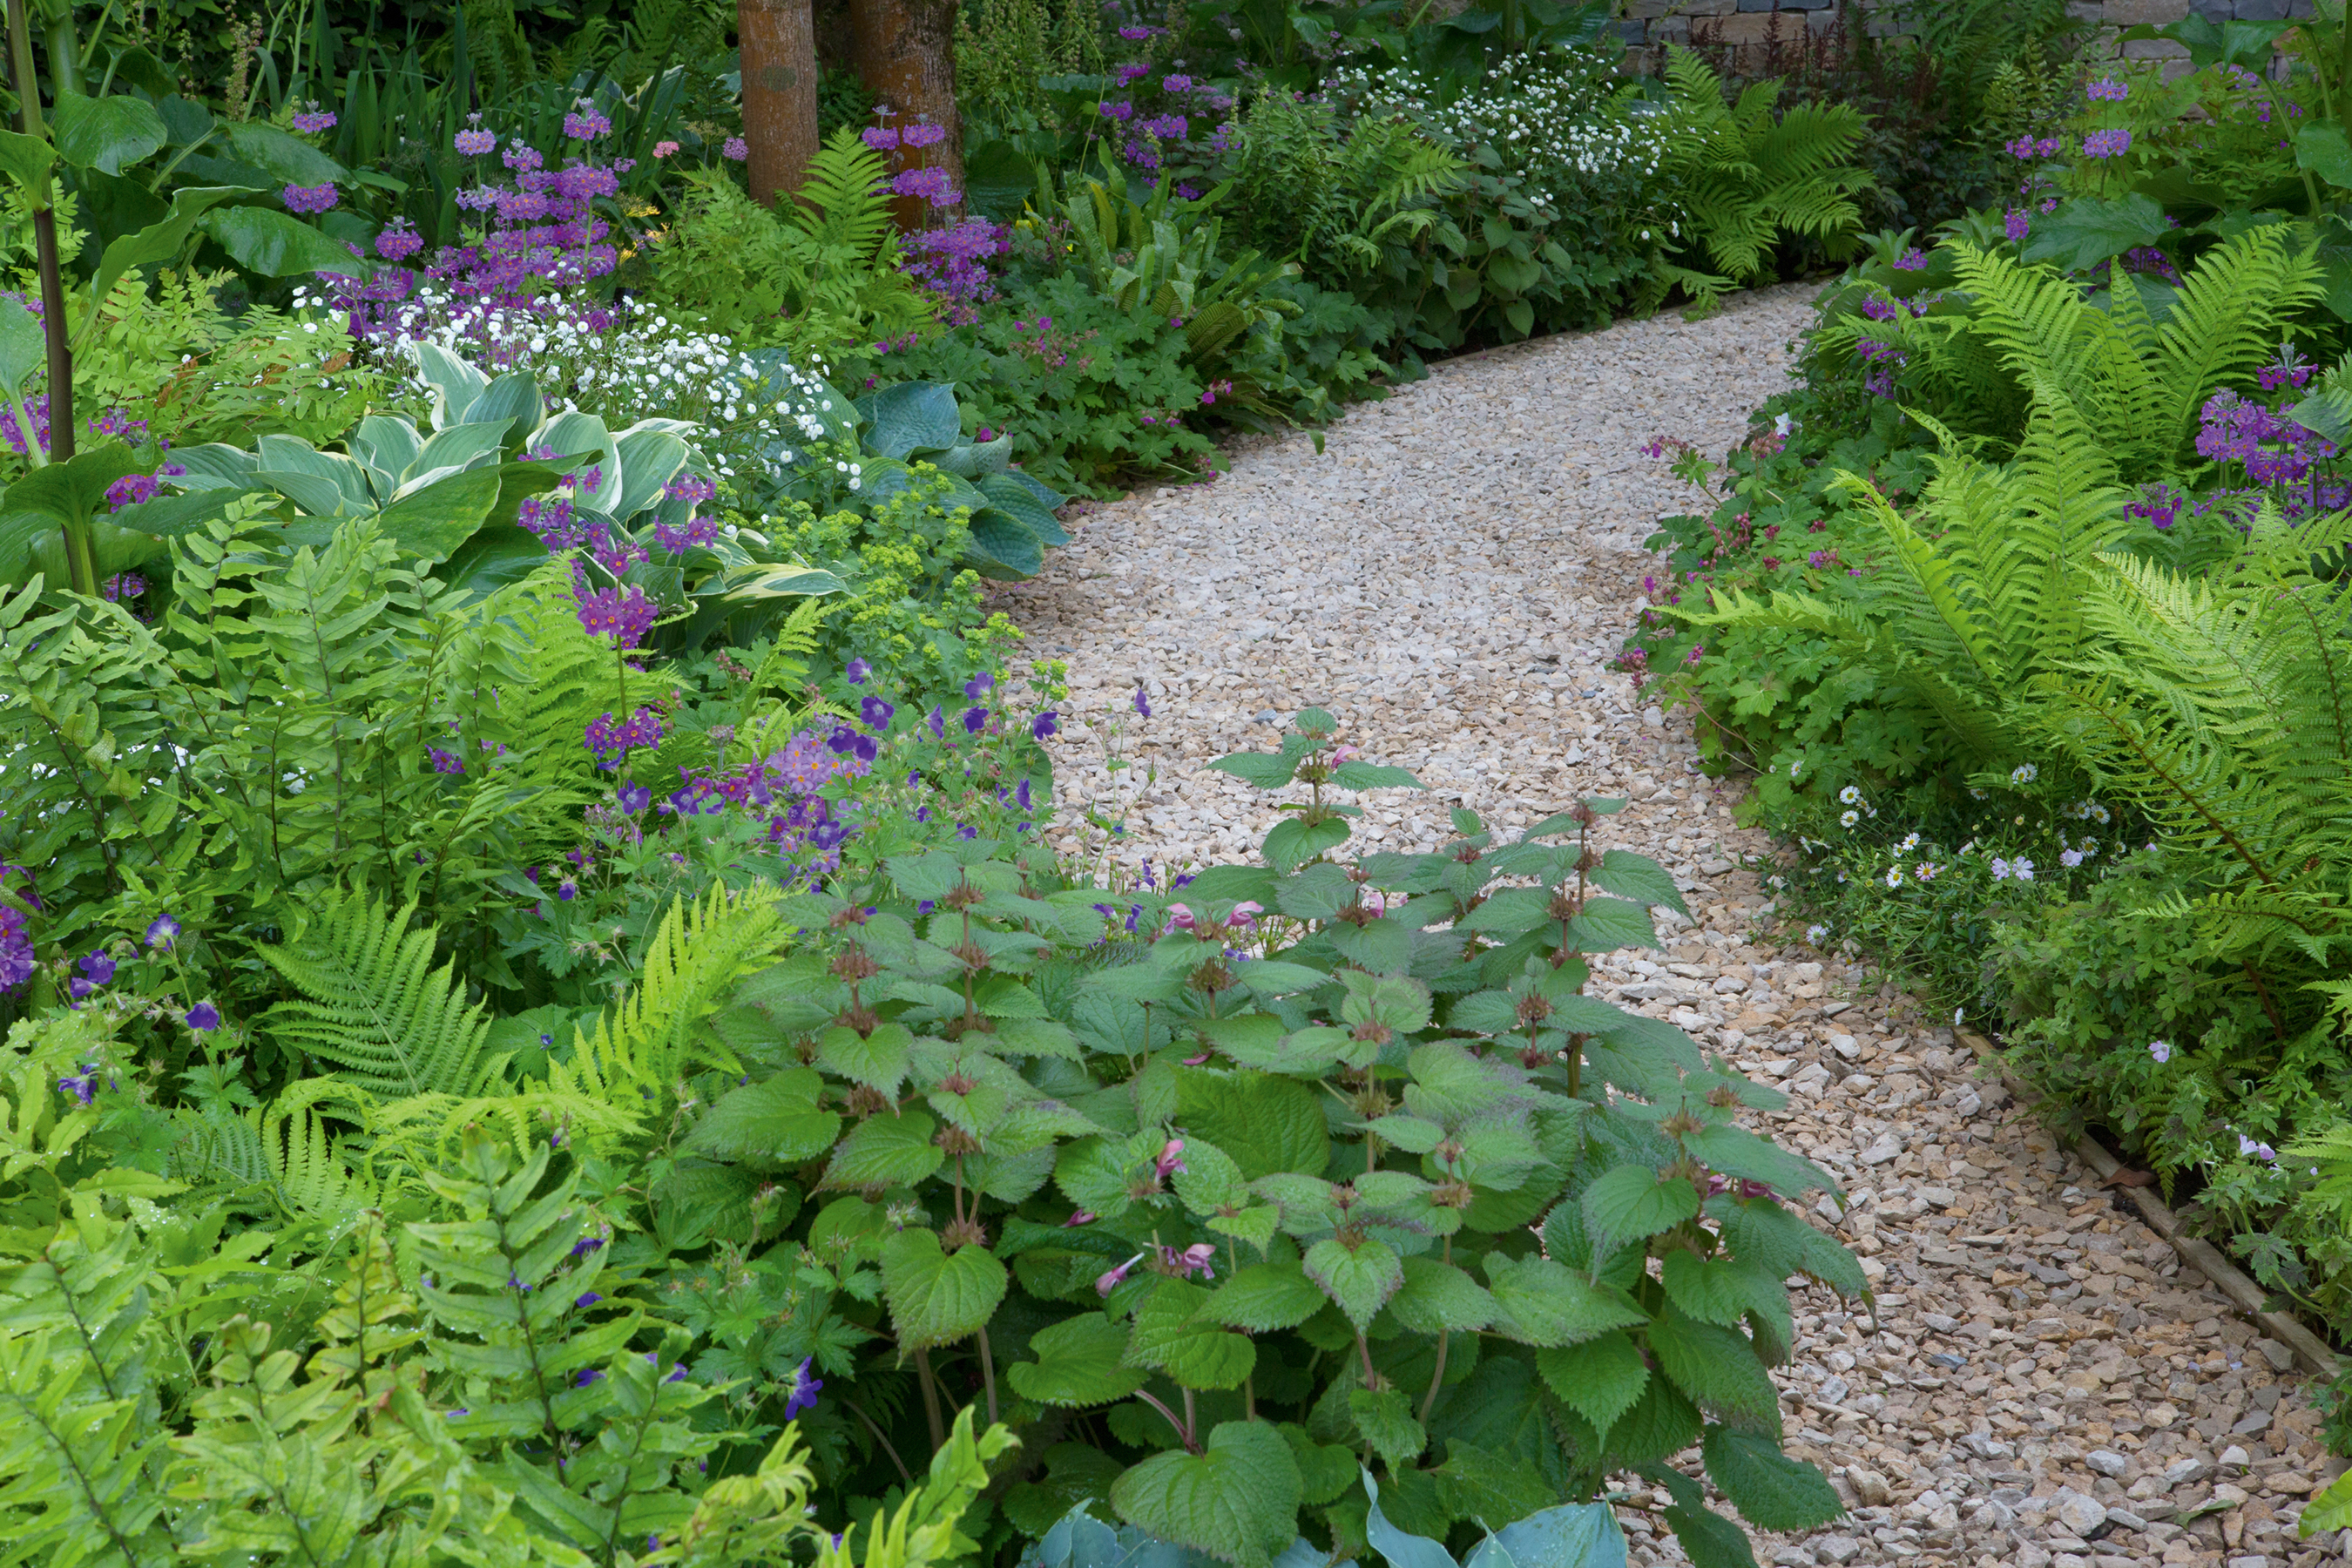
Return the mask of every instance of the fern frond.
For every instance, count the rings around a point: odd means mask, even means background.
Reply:
[[[550,1062],[549,1087],[557,1093],[632,1111],[672,1102],[677,1083],[694,1068],[708,1065],[740,1072],[740,1065],[729,1049],[702,1026],[731,985],[773,955],[785,931],[772,886],[759,882],[737,893],[718,885],[695,905],[680,899],[663,920],[645,952],[637,984],[608,1012],[598,1018],[593,1035],[578,1031],[570,1060]]]
[[[450,963],[432,968],[436,935],[431,928],[411,929],[414,902],[394,912],[362,894],[337,890],[322,893],[309,931],[293,944],[259,947],[260,955],[303,995],[269,1010],[258,1022],[282,1047],[331,1063],[368,1092],[389,1098],[432,1092],[472,1093],[483,1084],[488,1021],[481,1005],[467,1004]]]

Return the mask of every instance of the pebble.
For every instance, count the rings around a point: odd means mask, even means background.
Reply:
[[[1072,697],[1055,752],[1059,851],[1113,879],[1254,856],[1277,800],[1204,766],[1227,752],[1271,750],[1270,725],[1319,704],[1370,760],[1408,767],[1429,789],[1365,791],[1358,848],[1434,849],[1463,806],[1507,834],[1591,794],[1628,799],[1600,842],[1654,857],[1674,875],[1692,914],[1661,920],[1662,951],[1611,953],[1594,964],[1595,994],[1678,1026],[1789,1100],[1753,1122],[1835,1176],[1844,1201],[1809,1197],[1806,1212],[1860,1255],[1874,1304],[1799,1288],[1794,1358],[1778,1370],[1788,1450],[1823,1468],[1851,1511],[1818,1531],[1756,1536],[1759,1559],[1791,1568],[1924,1563],[1962,1568],[2309,1568],[2347,1560],[2348,1532],[2302,1542],[2294,1528],[2303,1500],[2338,1474],[2286,1347],[2273,1348],[2025,1111],[1957,1038],[1888,980],[1840,953],[1811,951],[1775,913],[1765,836],[1733,826],[1740,785],[1699,774],[1689,713],[1663,711],[1612,668],[1659,564],[1640,549],[1659,517],[1706,504],[1636,448],[1663,433],[1717,456],[1746,433],[1746,412],[1780,386],[1812,289],[1800,285],[1738,296],[1712,321],[1664,316],[1439,363],[1431,378],[1349,413],[1318,455],[1307,437],[1245,439],[1217,483],[1127,498],[1092,512],[1037,579],[992,591],[1036,650],[1066,650]],[[1623,1509],[1633,1568],[1686,1561],[1651,1514]],[[1139,686],[1151,693],[1150,720],[1129,705]]]

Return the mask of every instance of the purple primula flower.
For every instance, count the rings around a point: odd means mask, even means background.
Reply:
[[[290,184],[282,188],[281,196],[288,210],[294,213],[313,214],[330,210],[338,205],[340,197],[336,185],[331,181],[313,186],[302,186]]]
[[[291,124],[296,131],[308,134],[319,133],[334,128],[338,121],[338,116],[332,111],[312,110],[297,112],[291,116]]]
[[[2104,159],[2120,156],[2130,149],[2133,135],[2128,129],[2117,128],[2091,132],[2084,137],[2082,144],[2083,154],[2088,158]]]
[[[895,129],[885,126],[866,127],[860,134],[866,145],[878,152],[891,151],[898,147],[900,140],[899,132]]]
[[[432,772],[442,774],[461,774],[466,771],[462,759],[455,753],[437,747],[428,748],[428,759]]]
[[[782,1417],[789,1422],[803,1411],[814,1407],[817,1402],[817,1394],[824,1385],[823,1381],[812,1375],[813,1357],[803,1359],[787,1383],[787,1398]]]
[[[196,1033],[209,1032],[220,1026],[221,1017],[215,1006],[207,1000],[193,1005],[184,1016],[184,1021],[188,1028]]]
[[[488,154],[496,149],[498,139],[496,133],[486,130],[473,129],[457,132],[455,138],[455,147],[459,153],[470,156]]]

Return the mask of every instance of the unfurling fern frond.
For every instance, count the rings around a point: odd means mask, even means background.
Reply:
[[[287,1048],[329,1062],[370,1093],[387,1098],[429,1093],[471,1094],[481,1089],[490,1074],[484,1052],[489,1027],[483,1007],[467,1002],[451,963],[432,967],[436,934],[430,927],[411,929],[414,903],[394,911],[362,894],[337,891],[323,895],[310,929],[295,943],[258,949],[265,960],[301,994],[301,999],[282,1004],[263,1016],[259,1026]]]
[[[637,984],[589,1032],[578,1031],[570,1060],[550,1062],[550,1088],[557,1093],[601,1102],[634,1113],[667,1105],[683,1076],[700,1064],[740,1070],[732,1052],[703,1025],[734,983],[763,963],[776,952],[784,932],[774,888],[761,882],[736,893],[718,885],[695,905],[680,899],[663,920],[646,950]],[[582,1130],[592,1143],[601,1136],[594,1130]]]

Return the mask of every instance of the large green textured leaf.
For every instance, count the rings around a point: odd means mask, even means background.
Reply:
[[[323,232],[282,213],[254,205],[208,210],[198,223],[244,268],[270,277],[297,276],[324,270],[362,275],[373,270],[371,265]]]
[[[1308,1249],[1303,1261],[1306,1273],[1360,1330],[1365,1327],[1402,1284],[1403,1275],[1401,1258],[1388,1244],[1372,1237],[1360,1238],[1352,1248],[1335,1236],[1318,1242]]]
[[[1643,1475],[1666,1486],[1674,1501],[1664,1514],[1694,1568],[1758,1568],[1745,1531],[1706,1506],[1700,1486],[1677,1471],[1660,1466],[1643,1469]]]
[[[1259,1333],[1294,1327],[1321,1309],[1327,1299],[1297,1262],[1251,1264],[1236,1272],[1215,1290],[1202,1310],[1207,1321]]]
[[[1661,1175],[1645,1166],[1625,1165],[1609,1171],[1588,1185],[1580,1202],[1585,1225],[1597,1250],[1605,1256],[1623,1243],[1661,1233],[1696,1215],[1701,1200],[1688,1178]]]
[[[1620,848],[1611,848],[1602,855],[1601,866],[1591,872],[1591,882],[1606,891],[1641,905],[1667,907],[1685,914],[1688,912],[1671,875],[1654,860]]]
[[[1749,1310],[1770,1312],[1775,1300],[1786,1296],[1780,1280],[1756,1268],[1721,1257],[1703,1258],[1687,1250],[1670,1251],[1662,1263],[1662,1279],[1667,1296],[1683,1313],[1700,1321],[1736,1327]]]
[[[1573,948],[1580,952],[1595,953],[1628,948],[1660,946],[1649,912],[1640,905],[1614,898],[1589,898],[1580,912],[1570,920],[1567,926]]]
[[[1869,1295],[1867,1279],[1852,1252],[1769,1196],[1743,1200],[1721,1194],[1706,1201],[1706,1214],[1717,1222],[1735,1256],[1779,1280],[1803,1272],[1850,1299]]]
[[[1159,1454],[1127,1471],[1112,1487],[1111,1502],[1120,1516],[1159,1536],[1245,1568],[1266,1568],[1295,1539],[1303,1484],[1287,1443],[1270,1424],[1234,1421],[1221,1424],[1210,1434],[1205,1452],[1197,1456],[1179,1451]]]
[[[1489,1289],[1496,1307],[1496,1331],[1525,1344],[1557,1347],[1580,1343],[1616,1329],[1640,1325],[1647,1318],[1623,1291],[1593,1281],[1551,1258],[1533,1258],[1512,1260],[1490,1252],[1488,1256]]]
[[[1651,1323],[1646,1339],[1659,1371],[1700,1406],[1722,1419],[1780,1435],[1780,1422],[1777,1391],[1745,1336],[1720,1326],[1697,1322],[1670,1309]]]
[[[1703,1423],[1696,1407],[1665,1378],[1653,1375],[1632,1407],[1609,1429],[1606,1448],[1615,1468],[1649,1463],[1682,1451],[1699,1438]]]
[[[881,1259],[884,1290],[901,1352],[962,1339],[985,1324],[1004,1296],[1008,1278],[1003,1265],[982,1246],[965,1246],[950,1255],[943,1251],[938,1235],[929,1229],[909,1228],[898,1233],[884,1245]]]
[[[815,1106],[823,1082],[811,1068],[790,1068],[759,1083],[736,1088],[718,1100],[694,1128],[686,1142],[688,1149],[718,1159],[769,1169],[800,1163],[829,1150],[838,1133],[842,1117]]]
[[[1255,1368],[1255,1350],[1251,1339],[1202,1320],[1202,1310],[1211,1300],[1208,1290],[1185,1279],[1162,1279],[1136,1310],[1132,1337],[1125,1354],[1129,1365],[1162,1372],[1181,1385],[1196,1389],[1237,1388]]]
[[[1402,1285],[1388,1304],[1398,1323],[1419,1333],[1483,1330],[1494,1321],[1497,1309],[1494,1298],[1462,1269],[1426,1256],[1402,1258]]]
[[[451,475],[394,502],[379,514],[379,528],[408,555],[430,563],[446,560],[482,526],[499,500],[502,480],[497,468],[481,468]]]
[[[1250,1181],[1279,1171],[1320,1174],[1329,1159],[1328,1125],[1315,1090],[1295,1080],[1251,1070],[1223,1073],[1187,1068],[1178,1078],[1179,1107],[1182,1123],[1224,1151]]]
[[[867,448],[878,457],[903,459],[923,451],[946,448],[956,445],[961,431],[957,400],[951,386],[935,383],[909,382],[887,386],[857,400],[857,408],[872,425],[866,437]]]
[[[1415,1462],[1428,1445],[1427,1433],[1414,1415],[1411,1397],[1402,1390],[1392,1387],[1376,1392],[1360,1387],[1349,1391],[1348,1406],[1359,1433],[1393,1471]]]
[[[884,1188],[913,1184],[938,1169],[945,1156],[931,1140],[937,1126],[928,1112],[908,1110],[896,1116],[882,1114],[872,1116],[854,1129],[837,1149],[826,1173],[824,1184],[832,1187]]]
[[[1750,1523],[1764,1530],[1787,1531],[1811,1529],[1838,1518],[1845,1511],[1842,1502],[1818,1467],[1786,1457],[1773,1439],[1711,1423],[1702,1441],[1706,1473]]]
[[[1009,1384],[1023,1397],[1047,1405],[1077,1408],[1107,1404],[1126,1397],[1147,1382],[1148,1373],[1122,1364],[1129,1331],[1097,1311],[1057,1323],[1033,1335],[1030,1344],[1038,1360],[1015,1363],[1005,1370]]]
[[[1538,1365],[1552,1392],[1604,1434],[1639,1399],[1650,1374],[1640,1350],[1624,1331],[1614,1331],[1577,1345],[1541,1349],[1538,1353]]]
[[[78,92],[60,94],[54,107],[54,141],[58,157],[79,168],[94,168],[110,175],[121,174],[124,165],[139,162],[163,146],[169,133],[158,111],[142,99],[122,95],[94,98]]]
[[[1346,841],[1350,833],[1345,817],[1333,816],[1311,823],[1293,816],[1276,824],[1266,835],[1261,850],[1269,865],[1286,872]]]

